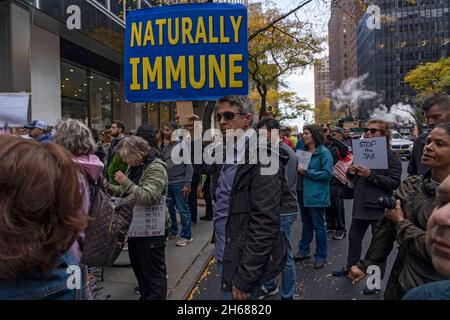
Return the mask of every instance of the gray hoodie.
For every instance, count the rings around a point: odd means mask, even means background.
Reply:
[[[177,142],[172,142],[165,146],[162,152],[163,158],[166,163],[169,182],[169,185],[182,185],[190,187],[192,179],[193,171],[193,164],[174,164],[171,158],[171,154],[174,147],[181,143],[185,143],[182,141]],[[184,148],[189,152],[190,148]]]

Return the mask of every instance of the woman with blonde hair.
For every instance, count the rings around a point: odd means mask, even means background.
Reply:
[[[80,191],[82,195],[82,211],[87,217],[90,209],[90,185],[96,182],[100,177],[104,166],[98,157],[94,154],[97,148],[90,129],[82,122],[78,120],[65,118],[59,121],[55,128],[54,141],[70,152],[73,156],[73,161],[77,164],[80,169],[79,181],[80,183]],[[81,260],[82,249],[84,238],[84,229],[80,234],[78,240],[72,245],[72,252],[79,261]],[[91,292],[89,289],[89,283],[87,273],[87,268],[83,267],[82,271],[86,281],[85,282],[84,299],[93,299]]]
[[[351,165],[347,174],[354,184],[354,197],[351,226],[349,232],[349,238],[347,262],[345,267],[339,270],[333,271],[333,276],[340,277],[348,275],[350,268],[360,260],[362,251],[362,242],[369,227],[371,227],[373,235],[378,221],[383,217],[384,212],[384,208],[379,205],[377,200],[382,196],[392,196],[394,191],[398,188],[401,182],[402,164],[400,159],[395,151],[391,150],[390,146],[391,140],[391,132],[389,124],[382,120],[370,120],[364,130],[364,138],[368,138],[385,137],[387,142],[388,169],[370,169],[362,165]],[[365,288],[364,293],[371,294],[375,291]]]

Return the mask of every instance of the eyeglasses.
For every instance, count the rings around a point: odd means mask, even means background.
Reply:
[[[371,134],[374,134],[378,131],[382,132],[380,131],[382,130],[375,128],[364,128],[364,133],[366,133],[370,131]]]
[[[243,113],[236,113],[229,111],[228,111],[221,114],[222,113],[217,113],[216,116],[216,120],[220,122],[223,116],[225,120],[230,121],[234,119],[236,115],[246,115]]]

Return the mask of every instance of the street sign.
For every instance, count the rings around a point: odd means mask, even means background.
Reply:
[[[240,4],[210,3],[163,6],[128,12],[125,42],[125,57],[124,66],[126,99],[130,102],[162,101],[213,100],[231,94],[248,95],[248,48],[247,25],[247,8]]]

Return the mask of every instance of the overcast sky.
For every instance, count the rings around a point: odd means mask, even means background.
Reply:
[[[298,71],[286,78],[286,82],[288,83],[291,90],[298,93],[299,96],[306,99],[309,103],[314,104],[314,77],[313,68],[311,67],[303,71]],[[327,5],[323,4],[323,1],[318,0],[317,2],[308,5],[298,11],[299,18],[306,21],[314,22],[314,27],[319,34],[326,35],[327,33],[327,24],[329,17],[329,10]],[[278,8],[282,9],[284,13],[287,12],[300,4],[303,0],[277,0],[276,3]],[[299,119],[289,122],[289,125],[297,126],[301,129],[304,123],[303,119]],[[329,53],[326,45],[326,50],[319,56],[316,58],[321,58]]]

